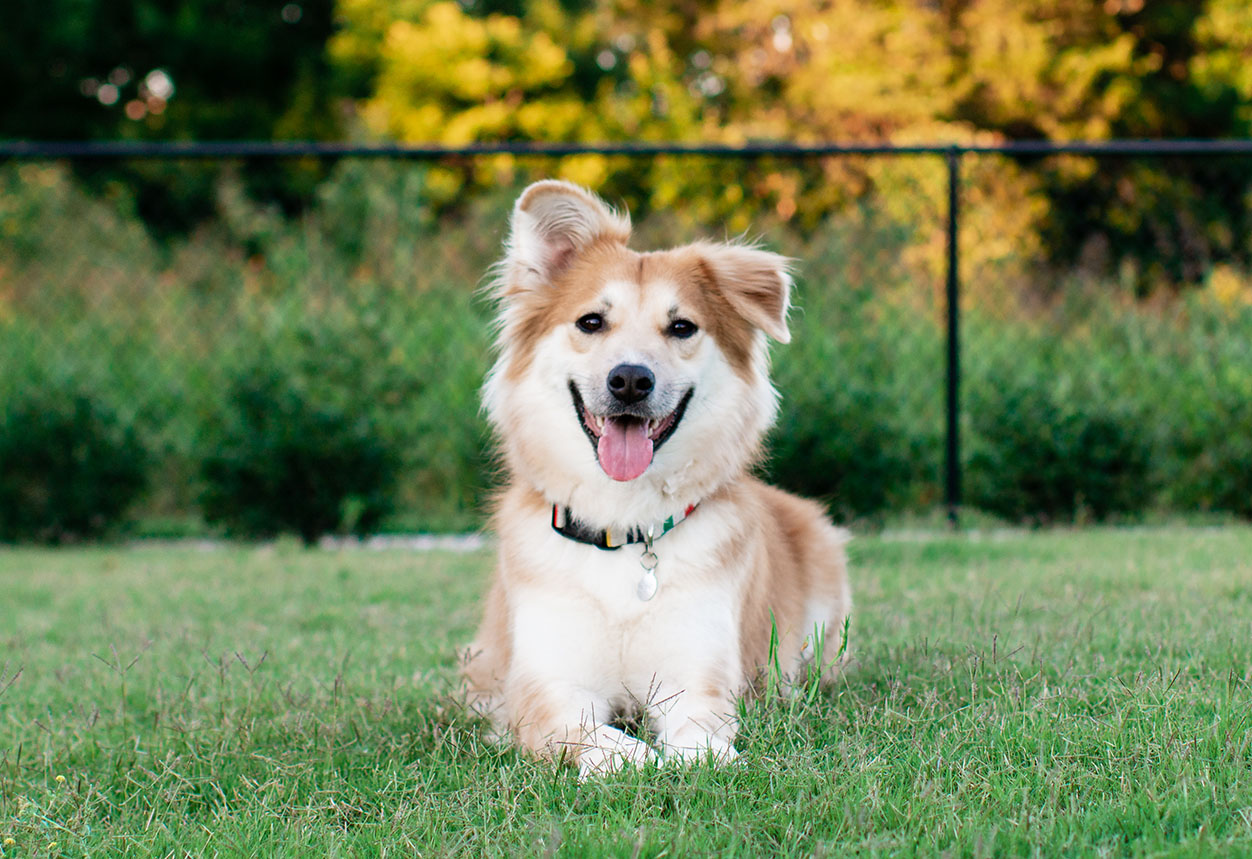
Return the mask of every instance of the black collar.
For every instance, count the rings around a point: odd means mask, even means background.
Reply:
[[[688,517],[696,508],[698,504],[691,504],[682,512],[656,522],[631,527],[624,532],[607,529],[595,530],[575,518],[569,508],[561,505],[553,505],[552,528],[566,538],[579,542],[595,546],[603,550],[615,550],[626,544],[644,543],[658,539]]]

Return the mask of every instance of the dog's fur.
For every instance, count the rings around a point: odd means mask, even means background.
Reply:
[[[544,180],[525,189],[514,210],[508,247],[495,284],[500,305],[498,358],[483,389],[486,412],[500,439],[509,479],[493,521],[499,540],[499,562],[476,639],[467,652],[465,678],[471,704],[530,751],[576,759],[583,773],[612,770],[627,762],[735,757],[735,700],[773,663],[791,677],[817,669],[829,677],[837,667],[850,601],[845,558],[846,533],[830,525],[819,506],[761,483],[749,473],[776,413],[776,394],[769,381],[766,335],[786,343],[790,280],[787,259],[755,248],[734,244],[697,243],[662,252],[642,253],[629,249],[630,222],[591,193],[568,183]],[[644,547],[634,543],[612,552],[570,539],[551,528],[553,504],[565,505],[589,528],[624,530],[699,505],[688,518],[655,543],[660,591],[648,602],[636,596]],[[597,453],[596,419],[628,412],[662,422],[678,408],[680,418],[639,476],[610,478]],[[623,363],[649,368],[656,385],[642,402],[623,407],[605,381]],[[651,736],[633,737],[613,725],[624,712],[643,710]],[[579,326],[588,314],[598,314],[601,326],[590,333]]]

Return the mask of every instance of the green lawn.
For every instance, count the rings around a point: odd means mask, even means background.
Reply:
[[[469,638],[490,561],[488,553],[330,552],[276,547],[10,550],[0,552],[0,805],[1,855],[594,855],[943,854],[954,855],[1252,855],[1252,529],[1107,530],[916,539],[864,538],[854,543],[853,669],[832,694],[748,707],[740,740],[741,764],[729,769],[641,770],[592,783],[489,744],[448,698],[455,645]]]

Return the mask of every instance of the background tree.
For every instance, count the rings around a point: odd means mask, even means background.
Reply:
[[[251,3],[234,0],[218,3],[163,0],[12,0],[0,5],[0,72],[7,84],[6,98],[0,102],[0,137],[65,140],[133,138],[202,139],[334,138],[340,132],[333,113],[332,72],[324,47],[334,25],[332,0]]]
[[[342,24],[330,53],[361,90],[360,116],[369,134],[409,141],[668,139],[737,142],[749,139],[889,140],[894,142],[1245,136],[1249,130],[1249,12],[1236,0],[730,0],[709,4],[613,0],[590,8],[550,0],[520,0],[506,5],[339,0]],[[971,246],[989,261],[1015,258],[1027,269],[1040,258],[1107,268],[1128,259],[1140,291],[1155,284],[1193,280],[1214,261],[1248,258],[1245,203],[1251,178],[1242,166],[1056,158],[1022,167],[980,159],[970,175]],[[888,212],[919,228],[938,223],[942,198],[942,172],[926,166],[834,159],[800,168],[768,165],[730,176],[717,166],[662,161],[649,165],[614,165],[591,158],[564,167],[567,175],[607,187],[610,193],[648,186],[650,199],[630,202],[659,208],[684,198],[694,219],[729,218],[730,229],[743,228],[734,214],[744,196],[767,201],[781,219],[809,226],[826,213],[872,195]],[[891,213],[891,196],[907,191],[911,212]],[[924,262],[934,266],[940,236],[922,243]],[[1152,255],[1154,262],[1135,268],[1134,260]],[[448,178],[450,195],[463,180]]]
[[[21,138],[100,139],[378,138],[415,142],[655,140],[734,142],[756,139],[920,142],[1248,136],[1252,126],[1252,9],[1239,0],[1044,0],[724,0],[662,4],[640,0],[291,0],[174,3],[170,0],[13,0],[0,6],[0,71],[11,85],[0,107],[0,136]],[[1121,272],[1143,293],[1163,284],[1194,281],[1215,262],[1249,262],[1247,197],[1252,180],[1247,164],[1068,158],[1021,164],[971,159],[967,202],[973,266],[1014,260],[1026,272],[1042,260]],[[943,173],[936,163],[849,159],[747,166],[678,158],[643,162],[589,157],[562,162],[562,175],[600,187],[639,210],[683,208],[692,221],[720,221],[732,234],[748,226],[741,201],[749,197],[802,231],[870,199],[881,216],[917,231],[916,262],[933,269],[940,258]],[[151,223],[182,229],[211,213],[214,167],[151,163],[131,168],[127,182],[138,187],[137,205]],[[285,163],[280,170],[244,170],[251,193],[294,212],[324,175],[319,164]],[[518,165],[504,157],[431,172],[430,194],[453,202],[467,185],[499,185]]]
[[[336,95],[338,83],[324,48],[333,28],[333,0],[289,0],[205,2],[201,0],[8,0],[0,6],[0,79],[6,80],[6,96],[0,100],[0,138],[71,140],[155,139],[165,140],[334,139],[341,135]],[[79,171],[97,189],[120,177],[135,194],[137,207],[154,229],[182,230],[213,213],[213,186],[219,166],[203,163],[150,162]],[[243,171],[254,195],[298,208],[323,174],[315,165],[290,165]]]

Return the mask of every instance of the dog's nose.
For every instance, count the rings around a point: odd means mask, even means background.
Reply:
[[[655,376],[646,366],[631,364],[619,364],[609,373],[607,385],[610,392],[620,402],[628,405],[641,401],[649,396],[655,385]]]

